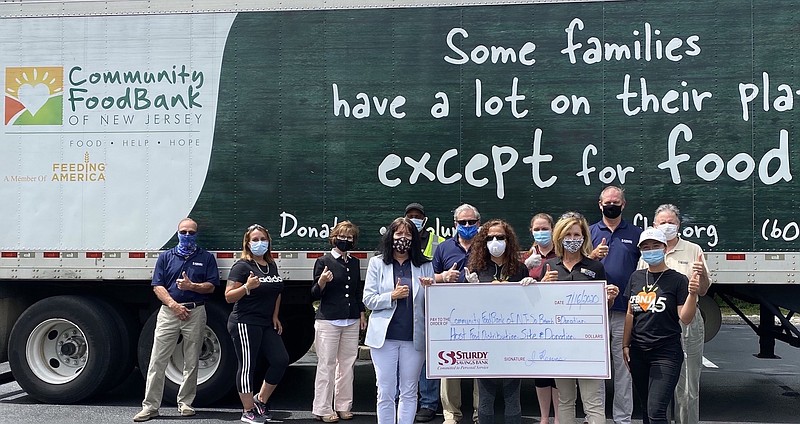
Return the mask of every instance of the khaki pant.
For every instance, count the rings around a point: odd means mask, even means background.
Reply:
[[[177,400],[178,406],[185,405],[191,406],[196,395],[198,364],[198,360],[207,319],[205,307],[199,306],[189,311],[189,318],[184,321],[179,320],[168,307],[162,306],[158,312],[153,345],[146,380],[145,397],[142,403],[143,410],[154,411],[159,409],[163,395],[166,368],[176,347],[179,336],[183,336],[182,348],[184,360],[183,373],[183,381],[178,391]]]
[[[461,409],[462,404],[461,397],[462,392],[461,387],[462,379],[450,379],[441,379],[441,399],[445,423],[456,422],[460,422],[463,416]],[[473,422],[478,422],[478,410],[479,400],[477,380],[473,380]]]
[[[351,412],[353,401],[353,390],[354,366],[358,353],[359,322],[346,326],[336,326],[325,320],[315,320],[315,346],[318,359],[315,381],[315,392],[312,409],[313,415],[324,416],[332,415],[336,411]]]
[[[558,410],[558,418],[561,423],[567,423],[571,424],[575,423],[576,415],[575,407],[577,398],[577,390],[576,385],[580,387],[580,391],[584,410],[589,424],[605,424],[605,403],[600,389],[605,380],[599,379],[560,379],[556,378],[556,385],[559,391]]]
[[[675,423],[680,424],[699,424],[699,387],[701,372],[703,367],[702,363],[704,344],[704,320],[698,307],[693,321],[689,325],[685,325],[681,321],[682,333],[682,345],[684,353],[684,360],[674,397],[675,405]]]

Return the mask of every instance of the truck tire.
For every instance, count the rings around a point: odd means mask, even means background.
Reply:
[[[722,320],[721,317],[721,311],[718,305],[712,296],[708,295],[706,296],[700,296],[698,300],[698,307],[699,307],[704,320],[704,342],[708,342],[714,338],[720,329]]]
[[[281,316],[281,320],[283,328],[282,338],[288,354],[290,363],[294,363],[307,354],[313,344],[315,331],[314,328],[314,311],[312,306],[309,304],[307,308],[299,306],[292,308],[292,312]]]
[[[212,404],[231,392],[234,386],[237,361],[231,338],[226,326],[229,313],[226,309],[214,302],[207,302],[205,306],[207,315],[206,331],[199,359],[198,382],[195,406],[202,406]],[[165,383],[163,401],[172,404],[176,404],[178,391],[182,378],[183,363],[182,344],[182,338],[179,338],[178,343],[165,371]],[[149,318],[142,329],[138,343],[138,363],[142,375],[146,380],[152,347],[158,309]]]
[[[12,329],[9,342],[9,362],[14,377],[20,386],[32,397],[42,402],[64,404],[76,403],[91,397],[107,386],[116,373],[114,364],[122,355],[119,330],[113,317],[107,312],[107,308],[96,299],[77,296],[55,296],[38,301],[22,313]]]
[[[100,299],[96,299],[97,303],[104,308],[109,316],[113,319],[119,338],[119,343],[120,356],[113,362],[111,373],[102,390],[109,390],[114,388],[124,381],[132,372],[136,363],[137,347],[137,343],[139,332],[138,323],[132,311],[123,305],[113,306],[109,303]]]

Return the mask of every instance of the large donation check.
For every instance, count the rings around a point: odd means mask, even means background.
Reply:
[[[426,289],[426,346],[428,378],[473,377],[481,378],[540,377],[606,379],[610,378],[608,318],[604,281],[536,283],[524,287],[517,283],[495,284],[434,284]]]

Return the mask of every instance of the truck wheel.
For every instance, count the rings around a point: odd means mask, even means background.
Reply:
[[[114,361],[121,356],[119,331],[113,318],[97,300],[78,296],[54,296],[37,302],[23,312],[12,329],[9,342],[9,363],[16,381],[30,396],[42,402],[65,404],[75,403],[91,397],[108,384],[109,378],[113,376]]]
[[[237,361],[231,338],[226,326],[229,311],[215,303],[206,303],[207,322],[203,343],[199,357],[198,382],[195,404],[199,406],[211,404],[217,401],[229,393],[233,389],[237,365]],[[182,338],[179,337],[176,347],[165,371],[165,383],[163,401],[173,404],[177,401],[177,394],[182,378],[183,365]],[[138,348],[139,369],[146,380],[158,311],[155,311],[150,317],[145,324],[139,337]]]
[[[699,307],[704,320],[704,333],[705,335],[704,342],[708,342],[714,338],[720,329],[722,320],[721,317],[721,311],[718,305],[711,295],[706,296],[700,296],[698,302],[698,307]]]
[[[281,317],[283,328],[282,338],[289,357],[289,362],[293,363],[297,361],[307,354],[313,344],[314,338],[314,312],[310,304],[304,312],[302,307],[298,307],[285,317]]]

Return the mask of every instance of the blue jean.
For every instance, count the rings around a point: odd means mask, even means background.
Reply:
[[[421,371],[418,384],[420,397],[419,402],[419,407],[437,411],[439,407],[440,397],[440,379],[434,379],[430,380],[426,378],[426,368],[424,363]]]
[[[668,424],[667,410],[673,397],[683,363],[683,351],[680,343],[672,343],[650,350],[643,350],[635,346],[630,346],[630,369],[633,381],[633,385],[644,405],[643,410],[643,424]]]

